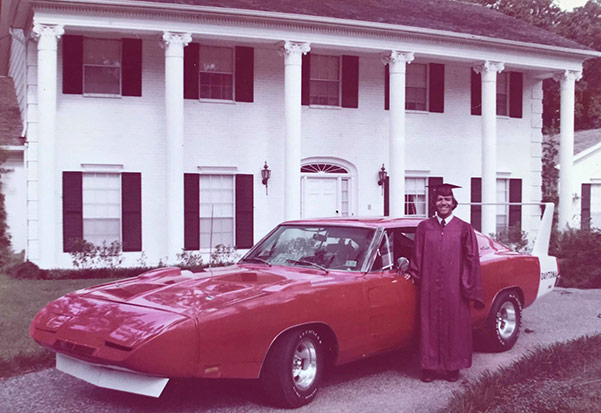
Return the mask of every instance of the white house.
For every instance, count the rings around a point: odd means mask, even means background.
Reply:
[[[596,228],[601,229],[601,129],[593,129],[595,130],[577,131],[574,138],[575,147],[573,163],[576,194],[574,209],[577,215],[576,219],[573,223],[573,227],[585,229]]]
[[[172,261],[183,249],[204,252],[218,243],[246,249],[282,220],[318,216],[428,215],[428,183],[444,181],[463,186],[455,193],[460,202],[541,201],[542,80],[554,75],[561,84],[562,159],[571,159],[573,146],[574,82],[579,78],[584,59],[601,55],[575,43],[477,5],[445,0],[402,0],[377,3],[360,0],[295,1],[197,0],[182,1],[84,0],[3,0],[0,18],[0,69],[14,79],[25,136],[25,249],[28,258],[44,268],[69,266],[71,241],[80,238],[122,242],[127,264],[135,264],[143,251],[150,261]],[[517,225],[532,234],[536,232],[540,209],[503,206],[463,207],[456,212],[486,233]],[[567,178],[560,200],[560,219],[571,216],[572,189]],[[271,174],[264,186],[261,173],[266,163]],[[572,175],[570,168],[562,168],[562,179]],[[380,179],[383,166],[388,178]]]

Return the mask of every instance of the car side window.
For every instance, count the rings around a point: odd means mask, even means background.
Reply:
[[[392,244],[393,240],[388,231],[386,231],[383,237],[379,247],[376,253],[376,257],[372,266],[372,271],[387,270],[393,268],[394,264],[394,257],[393,253],[394,249]]]

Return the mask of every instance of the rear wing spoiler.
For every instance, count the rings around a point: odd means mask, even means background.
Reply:
[[[457,205],[470,205],[468,206],[477,205],[487,205],[530,206],[544,206],[544,211],[539,226],[538,231],[531,254],[539,257],[548,255],[549,246],[552,229],[553,214],[555,205],[551,202],[534,202],[530,203],[510,202],[500,202],[496,203],[480,202],[473,202],[469,203],[460,203]]]

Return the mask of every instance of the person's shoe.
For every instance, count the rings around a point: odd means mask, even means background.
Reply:
[[[421,377],[421,381],[424,382],[429,383],[434,381],[434,371],[430,370],[422,370]]]
[[[448,382],[454,382],[458,381],[459,377],[459,370],[451,370],[446,373],[446,377],[445,377]]]

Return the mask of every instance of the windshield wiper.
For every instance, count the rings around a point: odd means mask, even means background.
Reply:
[[[273,265],[266,260],[262,258],[256,257],[246,257],[240,260],[243,261],[252,261],[264,263],[270,267]]]
[[[305,260],[301,260],[287,259],[286,261],[294,264],[309,265],[313,266],[325,272],[325,273],[329,273],[328,269],[325,267],[310,261]]]

